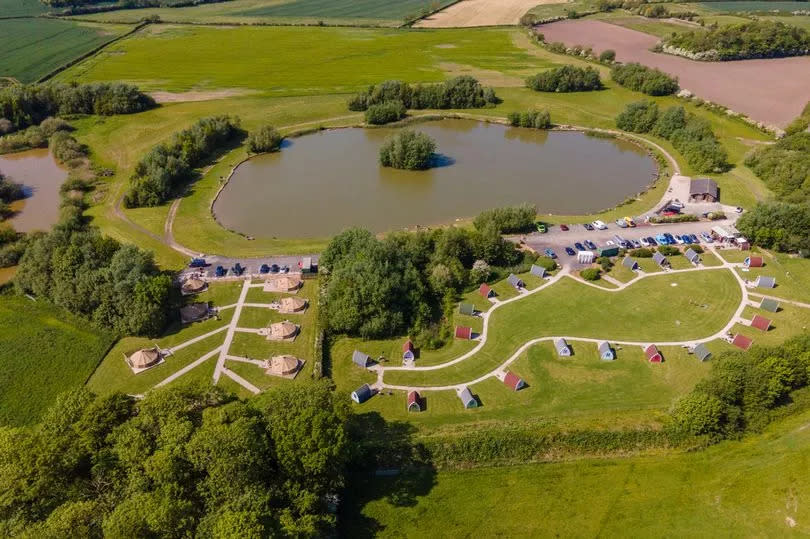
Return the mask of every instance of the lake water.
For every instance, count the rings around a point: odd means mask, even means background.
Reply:
[[[37,230],[49,230],[59,219],[60,187],[68,175],[67,171],[60,167],[47,149],[38,149],[17,153],[0,155],[0,171],[8,178],[24,186],[27,198],[12,203],[12,209],[17,212],[9,221],[17,231],[26,232]]]
[[[366,129],[358,128],[331,130],[287,140],[280,152],[258,156],[239,166],[213,206],[216,218],[224,227],[253,236],[286,238],[297,237],[326,237],[353,225],[379,232],[421,225],[433,225],[473,216],[485,209],[525,202],[536,204],[540,213],[585,214],[613,206],[647,187],[658,167],[642,148],[624,141],[591,137],[579,132],[550,132],[465,120],[443,120],[414,125],[413,129],[426,133],[436,140],[439,166],[426,171],[404,171],[381,167],[378,163],[378,150],[386,138],[396,132],[396,128]]]

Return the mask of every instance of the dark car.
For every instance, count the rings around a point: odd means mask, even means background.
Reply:
[[[565,247],[565,251],[569,256],[573,256],[576,255],[576,251],[573,248],[569,247]]]
[[[591,250],[595,250],[596,248],[596,244],[589,240],[585,240],[585,245]]]
[[[565,224],[560,224],[559,226],[561,231],[568,231],[569,229],[569,227]]]
[[[278,273],[280,269],[278,265],[276,264],[271,264],[270,267],[270,272],[273,273]]]
[[[651,236],[646,238],[647,242],[652,246],[657,246],[658,244],[656,240],[652,237]]]
[[[196,258],[192,258],[189,264],[189,267],[194,268],[198,268],[205,267],[207,264],[204,258],[198,258],[194,257]]]
[[[578,242],[576,242],[574,246],[578,251],[582,251],[586,250],[582,243]]]
[[[692,241],[692,243],[696,244],[700,243],[699,239],[696,234],[690,234],[689,236]]]
[[[262,264],[260,268],[260,273],[262,274],[266,274],[270,272],[270,266],[269,266],[266,264]]]
[[[243,274],[246,268],[241,265],[241,264],[237,262],[231,269],[231,270],[235,275],[240,276]]]
[[[221,266],[217,266],[215,273],[217,277],[222,277],[226,275],[227,274],[227,270],[223,267]]]
[[[594,230],[594,226],[589,223],[586,223],[583,225],[586,230],[590,231]]]
[[[545,248],[544,251],[545,255],[553,259],[557,258],[557,256],[555,252],[550,248]]]

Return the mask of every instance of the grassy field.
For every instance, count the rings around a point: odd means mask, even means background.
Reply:
[[[18,425],[36,422],[58,394],[82,386],[113,342],[113,337],[89,326],[86,321],[75,318],[68,313],[43,301],[33,302],[23,297],[1,294],[0,300],[0,364],[3,368],[0,374],[0,425]]]
[[[726,269],[713,271],[653,276],[646,278],[619,292],[602,291],[570,279],[565,279],[531,296],[503,307],[490,316],[488,341],[476,355],[453,366],[432,371],[393,371],[385,374],[385,382],[395,385],[446,385],[462,383],[492,371],[527,341],[546,336],[561,336],[597,338],[637,341],[676,341],[709,336],[724,326],[738,305],[741,297],[738,285]],[[350,361],[350,357],[332,357],[333,362]],[[585,317],[581,313],[593,313]]]
[[[178,8],[156,8],[133,10],[123,10],[80,16],[89,20],[134,23],[144,17],[158,15],[162,21],[187,23],[264,24],[293,24],[314,25],[322,23],[329,25],[354,26],[401,26],[406,17],[410,18],[424,8],[435,9],[448,4],[451,0],[441,0],[437,2],[425,0],[233,0],[225,2]]]
[[[774,11],[789,12],[808,9],[808,2],[788,1],[768,1],[746,0],[736,0],[732,1],[703,2],[694,4],[707,11],[724,12],[770,12]]]
[[[0,77],[13,77],[24,83],[33,82],[53,70],[127,31],[128,27],[117,25],[102,25],[53,19],[32,18],[28,19],[18,19],[0,20],[0,34],[6,44],[0,51]],[[0,6],[0,15],[4,11]]]
[[[38,0],[0,0],[0,18],[35,16],[46,12],[50,9],[44,4]]]
[[[705,451],[624,458],[590,459],[499,468],[438,472],[403,478],[370,478],[353,484],[342,504],[341,535],[359,537],[374,535],[385,537],[430,537],[428,530],[440,530],[443,537],[561,537],[621,537],[631,531],[635,537],[790,537],[810,534],[810,485],[805,478],[810,461],[810,412],[771,426],[765,433],[739,441],[724,442]]]

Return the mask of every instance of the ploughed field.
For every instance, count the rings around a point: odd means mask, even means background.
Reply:
[[[697,96],[723,105],[737,112],[741,112],[759,121],[783,127],[800,114],[804,106],[810,99],[810,56],[785,58],[746,60],[727,62],[700,62],[677,56],[652,52],[651,48],[658,42],[658,37],[596,20],[581,19],[560,21],[538,27],[538,32],[544,34],[546,42],[562,42],[568,45],[580,45],[593,48],[597,53],[607,49],[615,49],[617,60],[624,62],[636,62],[659,69],[678,77],[681,88],[689,90]]]

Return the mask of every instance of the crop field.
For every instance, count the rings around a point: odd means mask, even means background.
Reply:
[[[24,83],[33,82],[51,71],[125,32],[128,28],[117,25],[100,25],[53,19],[28,18],[20,19],[0,20],[0,33],[5,44],[0,53],[0,77],[13,77]]]
[[[810,534],[810,486],[805,478],[810,461],[810,413],[806,412],[771,426],[765,433],[739,441],[724,442],[700,452],[571,461],[496,468],[432,472],[396,478],[368,478],[353,485],[342,505],[341,536],[417,537],[426,535],[425,530],[440,530],[444,537],[497,536],[567,537],[626,536],[629,529],[638,537],[660,536],[662,531],[677,537],[721,536],[736,537],[771,536],[789,537]]]
[[[88,326],[87,322],[73,317],[68,313],[42,301],[34,302],[23,297],[4,294],[0,297],[0,363],[0,425],[18,425],[36,422],[59,394],[82,386],[113,342],[113,337]]]
[[[761,1],[735,0],[733,1],[704,2],[693,4],[708,11],[735,13],[733,12],[772,12],[777,11],[781,12],[808,11],[808,3],[795,1]]]
[[[35,16],[46,12],[50,9],[44,4],[38,0],[0,0],[0,18]]]
[[[529,340],[546,336],[562,336],[649,342],[679,341],[710,336],[724,327],[739,304],[741,293],[738,284],[728,270],[719,270],[689,273],[652,275],[619,292],[601,291],[567,278],[531,296],[503,307],[493,313],[489,323],[489,335],[486,343],[477,354],[455,365],[432,371],[393,371],[386,373],[385,382],[394,385],[422,386],[459,384],[472,380],[493,370],[507,359],[522,345]],[[350,357],[334,357],[332,361],[350,361]],[[586,317],[581,313],[594,313]]]
[[[433,10],[449,4],[452,0],[310,0],[234,0],[226,2],[199,5],[191,7],[170,8],[166,7],[131,10],[121,10],[90,15],[81,15],[82,19],[101,21],[134,23],[147,16],[159,16],[163,21],[188,23],[263,24],[292,24],[315,25],[322,23],[330,25],[355,26],[380,26],[393,27],[402,25],[406,19],[412,19],[425,9]]]
[[[452,5],[417,22],[415,27],[435,28],[472,27],[506,25],[517,25],[521,17],[539,3],[544,4],[565,3],[565,0],[463,0]]]

